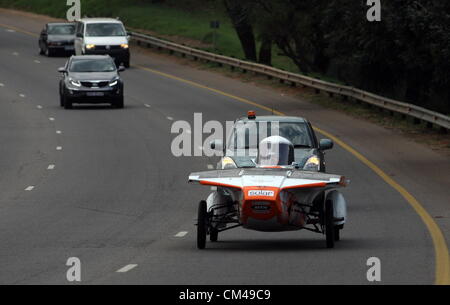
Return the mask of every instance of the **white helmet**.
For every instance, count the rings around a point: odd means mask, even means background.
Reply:
[[[295,160],[294,153],[294,145],[287,139],[283,137],[279,136],[272,136],[262,140],[259,145],[258,153],[257,164],[261,166],[288,166],[292,164]]]

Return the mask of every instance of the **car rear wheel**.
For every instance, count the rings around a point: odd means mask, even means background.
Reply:
[[[325,205],[325,226],[326,244],[327,248],[334,248],[335,238],[335,229],[334,220],[333,201],[331,200],[326,200]]]
[[[215,228],[211,228],[210,233],[210,241],[213,242],[217,242],[218,240],[218,235],[219,233],[217,229]]]
[[[334,239],[335,241],[339,241],[340,239],[340,228],[337,226],[335,226],[334,229]]]
[[[197,233],[197,245],[198,249],[205,249],[206,245],[206,241],[208,225],[208,220],[207,205],[206,201],[200,201],[198,208],[198,212]]]

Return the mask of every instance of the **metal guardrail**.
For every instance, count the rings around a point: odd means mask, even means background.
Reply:
[[[428,122],[429,128],[433,124],[437,125],[445,129],[450,130],[450,117],[446,115],[431,111],[421,107],[387,98],[355,88],[336,84],[294,73],[288,72],[275,68],[264,65],[241,60],[212,53],[188,47],[140,33],[131,32],[132,40],[136,41],[138,45],[143,45],[149,47],[155,47],[179,53],[184,56],[188,55],[196,59],[201,59],[240,69],[245,72],[250,71],[283,81],[289,82],[311,88],[314,88],[317,92],[324,91],[331,95],[336,94],[348,98],[352,98],[371,105],[407,116],[413,117],[417,123],[421,120]]]

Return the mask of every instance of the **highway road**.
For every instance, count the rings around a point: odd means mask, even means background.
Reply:
[[[63,57],[47,58],[38,55],[36,36],[45,20],[0,11],[0,284],[66,284],[67,258],[77,256],[82,262],[82,284],[370,284],[366,278],[368,257],[379,257],[382,265],[382,284],[430,284],[448,279],[448,252],[441,231],[448,237],[449,159],[377,126],[264,89],[206,71],[199,71],[160,55],[139,51],[134,55],[132,68],[124,72],[126,108],[122,110],[98,106],[82,106],[68,111],[59,107],[57,70],[67,59]],[[193,112],[202,112],[204,120],[229,121],[243,115],[252,107],[260,114],[270,114],[269,110],[249,105],[248,100],[274,108],[286,114],[305,115],[322,131],[331,133],[344,142],[327,154],[327,171],[346,175],[352,183],[343,191],[348,201],[349,221],[335,249],[326,249],[323,236],[309,232],[261,233],[239,229],[223,232],[217,244],[208,244],[205,251],[197,251],[195,229],[197,202],[208,195],[209,188],[189,185],[187,181],[189,172],[205,170],[217,160],[204,157],[173,157],[170,148],[174,136],[170,131],[174,120],[193,121]],[[417,212],[401,190],[385,179],[394,179],[416,198],[426,210]],[[385,178],[366,162],[357,157],[345,142],[382,168]]]

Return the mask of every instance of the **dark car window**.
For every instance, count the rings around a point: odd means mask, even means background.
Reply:
[[[91,24],[87,24],[86,27],[86,36],[89,37],[93,37],[114,36],[126,36],[126,34],[122,25],[117,23],[93,23]]]
[[[69,25],[49,25],[48,28],[47,33],[50,35],[73,35],[75,32],[75,26],[71,24]]]
[[[247,148],[248,149],[258,147],[260,141],[267,137],[274,135],[279,135],[291,141],[295,148],[309,148],[315,146],[309,130],[307,124],[296,122],[250,122],[255,125],[241,124],[238,122],[233,129],[228,145],[229,149]]]
[[[116,71],[116,67],[113,61],[108,59],[84,59],[80,60],[73,60],[70,66],[69,72],[76,72],[80,73],[85,72],[112,72]]]

